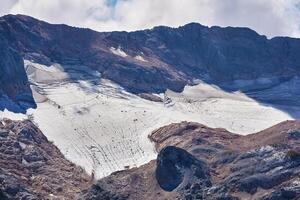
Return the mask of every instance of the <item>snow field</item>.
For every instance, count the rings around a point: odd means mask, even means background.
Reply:
[[[167,90],[165,94],[160,94],[161,97],[168,100],[164,102],[154,102],[146,100],[125,91],[119,86],[108,80],[100,79],[96,72],[74,69],[74,76],[67,75],[62,67],[58,65],[48,67],[26,61],[26,69],[32,85],[33,93],[37,103],[37,109],[30,109],[27,114],[33,116],[34,121],[51,142],[52,140],[67,158],[78,165],[82,166],[89,173],[94,172],[97,178],[101,178],[115,171],[144,164],[155,158],[157,154],[148,136],[152,131],[160,127],[174,122],[189,121],[198,122],[211,127],[220,127],[236,133],[247,134],[257,132],[285,120],[294,119],[286,113],[269,106],[262,105],[254,100],[239,92],[232,93],[224,92],[218,87],[200,82],[197,86],[186,86],[182,94]],[[82,75],[89,76],[90,79],[79,80]]]

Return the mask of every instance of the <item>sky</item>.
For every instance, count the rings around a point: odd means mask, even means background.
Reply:
[[[32,16],[39,19],[47,21],[51,23],[62,23],[79,27],[87,27],[99,31],[104,31],[123,30],[127,31],[145,29],[160,25],[165,25],[173,27],[177,27],[192,22],[198,22],[204,25],[211,26],[215,25],[222,26],[232,26],[249,27],[261,34],[266,35],[270,38],[276,36],[283,36],[300,37],[300,0],[1,0],[0,15],[11,14],[23,14]]]

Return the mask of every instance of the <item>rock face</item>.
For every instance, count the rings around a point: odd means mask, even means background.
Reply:
[[[190,154],[184,150],[176,147],[168,146],[163,149],[160,152],[157,159],[156,178],[161,188],[167,191],[171,191],[178,187],[185,179],[190,179],[195,177],[195,178],[199,179],[200,183],[204,183],[210,185],[208,168],[204,162],[196,159]]]
[[[90,189],[83,192],[82,197],[88,197],[88,199],[101,199],[101,195],[95,196],[96,186],[106,193],[112,194],[125,199],[186,199],[190,200],[199,199],[213,200],[217,199],[236,200],[241,199],[245,200],[250,199],[270,200],[277,199],[292,199],[296,200],[300,198],[300,141],[298,136],[300,125],[300,121],[287,121],[258,133],[246,136],[237,135],[222,129],[212,129],[197,123],[184,122],[163,127],[152,133],[150,137],[155,143],[159,152],[157,160],[140,167],[115,173],[101,180]]]
[[[16,112],[21,111],[30,107],[36,107],[32,96],[27,77],[25,72],[23,60],[21,56],[17,50],[11,47],[7,40],[1,34],[2,31],[0,26],[0,47],[1,45],[0,54],[0,110],[7,108],[11,110]],[[13,102],[17,102],[17,105],[9,104],[7,100],[8,98]]]
[[[43,64],[59,63],[63,65],[83,65],[99,71],[103,77],[112,80],[131,92],[138,93],[146,93],[161,92],[169,89],[180,92],[186,84],[192,84],[195,79],[199,79],[217,84],[222,87],[229,89],[244,89],[240,83],[232,87],[231,81],[244,80],[251,81],[262,78],[268,78],[268,83],[262,80],[264,88],[279,82],[288,80],[295,76],[299,76],[300,70],[300,40],[286,37],[277,37],[270,40],[247,28],[232,28],[208,27],[193,23],[177,28],[172,28],[160,26],[149,30],[130,32],[117,32],[101,33],[86,29],[75,28],[64,25],[54,25],[25,16],[19,15],[8,15],[0,18],[1,57],[0,74],[0,82],[9,85],[11,80],[17,80],[17,89],[13,90],[1,84],[1,89],[10,97],[15,97],[20,91],[28,89],[26,76],[22,66],[22,58]]]
[[[90,179],[88,175],[81,169],[65,159],[58,149],[51,143],[47,139],[40,131],[38,128],[29,121],[19,121],[3,120],[0,124],[0,199],[24,199],[28,200],[39,199],[74,199],[78,192],[88,186]]]

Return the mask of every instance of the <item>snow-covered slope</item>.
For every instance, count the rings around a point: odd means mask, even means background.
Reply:
[[[188,121],[199,122],[211,127],[221,127],[233,132],[237,132],[247,134],[259,131],[284,120],[293,119],[289,115],[270,106],[262,105],[241,93],[227,93],[217,87],[200,82],[198,86],[186,86],[182,94],[170,91],[160,95],[164,102],[155,102],[143,99],[136,95],[127,92],[117,85],[108,80],[100,79],[100,74],[81,66],[61,66],[57,64],[49,67],[25,61],[25,67],[32,86],[34,97],[37,103],[37,109],[32,109],[27,112],[47,137],[56,144],[67,158],[86,169],[89,173],[94,172],[98,178],[109,174],[114,171],[143,164],[156,157],[156,153],[153,146],[147,136],[155,129],[173,122]]]

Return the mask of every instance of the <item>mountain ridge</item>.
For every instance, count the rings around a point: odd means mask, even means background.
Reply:
[[[192,26],[194,25],[203,27],[208,28],[225,28],[232,29],[230,28],[236,29],[240,29],[249,30],[256,33],[258,35],[266,37],[265,35],[261,34],[260,34],[254,30],[245,26],[220,26],[216,25],[210,26],[204,25],[198,22],[191,22],[181,25],[172,27],[172,26],[163,25],[153,26],[152,28],[148,28],[137,30],[127,31],[123,30],[117,31],[98,31],[91,28],[85,27],[81,27],[70,25],[63,23],[51,23],[44,20],[33,17],[28,15],[18,14],[5,14],[7,15],[0,16],[0,18],[16,18],[26,20],[32,20],[37,21],[51,25],[57,25],[66,26],[78,29],[85,29],[93,32],[104,33],[120,32],[129,33],[137,32],[150,31],[154,29],[166,28],[169,29],[176,29],[181,28],[187,26]],[[275,36],[271,38],[269,39],[271,39],[279,37],[280,38],[290,38],[299,39],[295,37],[283,36]]]
[[[277,37],[269,39],[248,28],[220,27],[215,26],[207,27],[197,23],[192,23],[176,28],[161,26],[139,31],[129,32],[99,32],[89,29],[72,27],[63,24],[55,25],[23,15],[8,15],[0,18],[0,34],[9,44],[11,48],[18,52],[23,59],[30,59],[36,62],[49,63],[58,63],[64,65],[84,65],[100,72],[103,78],[109,79],[119,84],[129,91],[135,93],[158,93],[169,89],[180,92],[186,84],[194,84],[194,79],[200,79],[221,86],[225,83],[237,80],[251,80],[263,77],[268,78],[280,77],[289,78],[300,75],[300,60],[298,54],[300,47],[300,39],[283,37]],[[232,90],[240,90],[239,85]],[[12,76],[7,73],[7,77]]]

